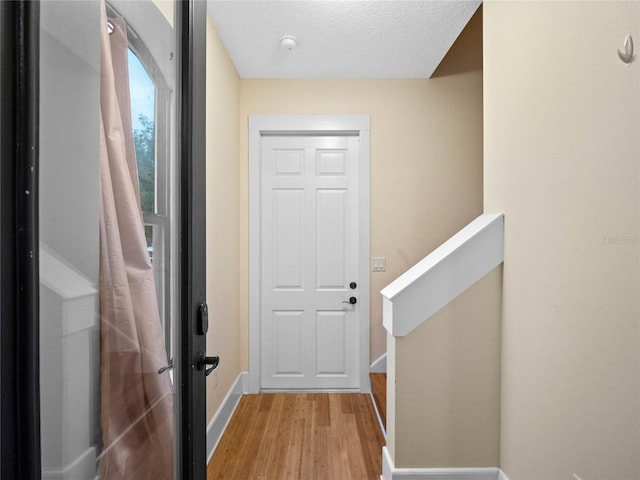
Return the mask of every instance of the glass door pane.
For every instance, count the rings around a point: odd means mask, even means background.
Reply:
[[[39,179],[41,427],[42,477],[54,479],[136,478],[176,479],[179,426],[173,405],[178,404],[178,370],[171,367],[179,362],[176,320],[179,311],[178,162],[176,152],[176,103],[177,53],[173,1],[111,0],[105,3],[109,22],[103,21],[100,1],[50,1],[41,3],[40,66],[40,171]]]

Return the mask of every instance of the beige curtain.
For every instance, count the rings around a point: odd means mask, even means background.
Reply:
[[[101,423],[103,434],[103,448],[100,460],[100,480],[126,479],[131,480],[160,480],[173,478],[173,404],[172,387],[168,370],[159,375],[158,370],[168,364],[158,309],[154,278],[145,240],[130,116],[126,28],[123,19],[110,19],[115,31],[109,35],[105,9],[102,1],[101,42],[101,131],[100,176],[101,201],[100,216],[100,333]]]

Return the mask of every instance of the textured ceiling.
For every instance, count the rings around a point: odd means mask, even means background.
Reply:
[[[480,0],[264,0],[208,0],[208,10],[241,78],[429,78],[479,5]],[[290,51],[280,47],[280,37],[285,34],[293,34],[297,40],[297,47]]]

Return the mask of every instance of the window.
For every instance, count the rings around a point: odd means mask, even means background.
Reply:
[[[129,48],[128,59],[132,124],[136,158],[137,163],[142,211],[148,213],[156,213],[155,194],[155,139],[155,126],[156,88],[152,79],[135,53]],[[152,239],[147,235],[147,244],[152,255]]]
[[[169,177],[170,153],[169,134],[170,91],[156,63],[145,45],[134,32],[129,32],[129,51],[128,60],[133,134],[139,180],[140,199],[144,222],[147,247],[153,266],[157,292],[159,310],[164,332],[168,358],[172,358],[171,332],[170,275],[171,236],[170,232],[171,214],[170,201],[171,197]]]

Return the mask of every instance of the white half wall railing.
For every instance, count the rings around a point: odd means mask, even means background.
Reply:
[[[477,281],[504,261],[504,214],[482,214],[426,257],[403,274],[381,291],[383,298],[383,325],[392,336],[405,336],[436,313]]]
[[[98,322],[99,292],[95,281],[87,278],[63,260],[47,246],[41,243],[40,252],[40,327],[41,393],[42,480],[94,479],[96,475],[97,455],[96,449],[100,434],[99,402],[99,337]]]

